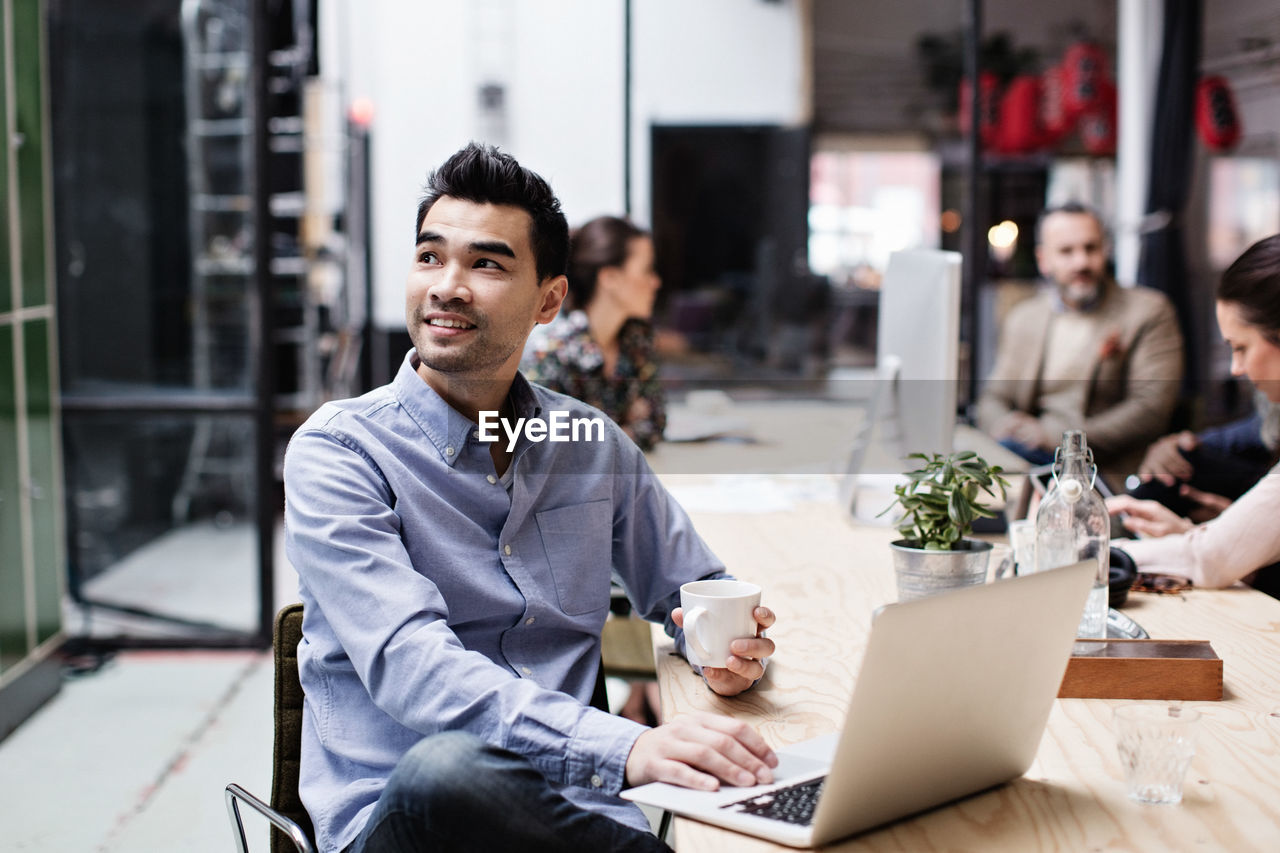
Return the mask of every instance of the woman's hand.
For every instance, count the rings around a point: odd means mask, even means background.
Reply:
[[[1119,515],[1125,528],[1141,537],[1155,538],[1189,531],[1194,525],[1191,520],[1179,516],[1159,502],[1150,500],[1139,500],[1127,495],[1120,495],[1106,499],[1107,511],[1112,515]]]

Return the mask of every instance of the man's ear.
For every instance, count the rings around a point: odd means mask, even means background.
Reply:
[[[560,275],[545,281],[540,285],[541,299],[535,318],[536,324],[546,324],[551,322],[558,314],[567,293],[567,276]]]

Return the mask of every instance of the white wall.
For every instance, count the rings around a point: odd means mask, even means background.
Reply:
[[[623,4],[587,0],[495,0],[514,12],[516,28],[510,41],[513,54],[507,147],[522,163],[547,178],[559,197],[571,225],[601,213],[618,213],[622,208],[624,194],[621,167],[623,156]]]
[[[597,0],[321,0],[321,27],[334,26],[340,34],[322,33],[325,74],[341,81],[346,101],[367,96],[376,109],[372,127],[372,230],[374,321],[379,328],[394,330],[403,327],[403,285],[412,250],[411,229],[426,173],[473,137],[497,143],[552,182],[572,225],[598,214],[623,211],[623,2]],[[652,122],[687,124],[797,124],[806,121],[803,0],[633,0],[632,216],[649,223],[649,127]],[[485,121],[477,106],[480,81],[497,79],[507,90],[505,132]]]
[[[474,100],[464,39],[457,37],[467,26],[466,9],[462,4],[389,0],[357,4],[344,0],[332,0],[323,14],[337,16],[342,33],[336,46],[338,62],[322,55],[322,67],[344,82],[346,104],[358,98],[370,98],[375,109],[371,128],[371,235],[373,307],[374,323],[383,329],[404,326],[403,283],[411,258],[415,210],[428,170],[465,142]]]
[[[774,3],[750,0],[635,0],[633,80],[632,194],[634,219],[650,222],[650,124],[765,124],[796,125],[808,123],[808,63],[804,46],[804,4],[796,0]]]

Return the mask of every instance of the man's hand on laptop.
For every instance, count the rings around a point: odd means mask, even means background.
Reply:
[[[657,781],[705,791],[718,790],[722,781],[740,787],[773,782],[772,768],[777,767],[778,759],[759,734],[749,726],[730,717],[706,712],[698,712],[675,718],[670,722],[644,732],[636,740],[626,762],[626,781],[631,787]]]
[[[702,674],[708,686],[716,693],[723,696],[734,696],[746,690],[764,675],[764,660],[774,654],[775,648],[774,642],[763,636],[763,632],[775,623],[776,615],[767,608],[757,606],[753,614],[758,625],[756,638],[738,638],[730,644],[731,656],[727,659],[725,667],[703,667]],[[671,615],[676,625],[683,628],[683,610],[675,607]]]

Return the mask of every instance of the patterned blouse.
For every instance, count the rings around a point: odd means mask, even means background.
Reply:
[[[521,367],[527,378],[558,392],[565,393],[600,409],[623,428],[643,451],[650,450],[661,439],[666,423],[665,393],[658,379],[652,327],[646,320],[627,319],[618,334],[619,352],[614,376],[605,376],[603,352],[589,334],[587,315],[582,310],[575,310],[559,317],[549,324],[535,327],[525,347]]]

